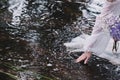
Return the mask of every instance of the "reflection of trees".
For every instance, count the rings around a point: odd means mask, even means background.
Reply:
[[[18,26],[10,26],[11,14],[4,8],[8,6],[7,1],[8,0],[1,0],[0,2],[0,6],[6,6],[4,7],[0,7],[0,11],[1,10],[5,9],[5,11],[0,13],[1,18],[0,16],[1,22],[0,20],[1,25],[2,26],[0,26],[3,31],[0,33],[4,33],[0,35],[2,36],[5,36],[5,41],[1,36],[1,39],[2,41],[3,39],[5,43],[1,42],[1,44],[5,45],[0,48],[10,47],[10,50],[17,51],[17,49],[19,50],[19,47],[25,45],[21,45],[15,41],[19,41],[24,42],[24,40],[22,41],[20,40],[27,38],[25,39],[29,39],[33,37],[33,36],[37,36],[37,40],[41,43],[41,46],[46,47],[50,47],[54,46],[57,47],[57,44],[62,43],[61,41],[64,40],[64,36],[71,37],[67,35],[69,34],[69,33],[68,29],[72,28],[68,25],[71,24],[72,24],[72,22],[77,20],[76,18],[82,15],[82,13],[80,9],[78,8],[81,8],[85,6],[85,5],[77,3],[70,2],[62,0],[28,0],[27,10],[23,12],[22,16],[20,16],[21,18],[21,24]],[[7,53],[5,48],[5,50],[1,52],[3,52]],[[13,39],[14,37],[14,40],[11,39],[11,35]],[[15,52],[12,52],[8,54],[11,54]],[[16,47],[18,47],[17,48],[13,48]],[[24,48],[25,47],[21,48],[24,49]],[[8,39],[8,43],[7,41]],[[67,25],[69,26],[66,26]],[[27,42],[26,43],[27,45]],[[15,44],[17,45],[14,45]]]
[[[84,24],[89,25],[86,27],[90,26],[87,19],[82,17],[82,9],[86,9],[86,5],[81,3],[85,3],[90,0],[28,0],[28,3],[26,9],[23,13],[21,17],[20,15],[21,22],[19,26],[14,26],[10,25],[11,19],[11,13],[6,10],[7,6],[8,6],[6,2],[4,3],[5,0],[1,0],[0,3],[0,59],[1,63],[0,64],[0,68],[4,70],[6,66],[4,66],[2,62],[14,63],[14,65],[29,64],[31,60],[32,62],[34,57],[35,59],[36,64],[40,69],[40,73],[47,74],[50,76],[50,71],[52,71],[52,75],[59,73],[59,75],[62,75],[66,80],[69,78],[64,76],[64,72],[68,72],[68,77],[69,76],[71,76],[70,70],[73,70],[73,73],[76,73],[77,75],[71,75],[77,77],[80,76],[86,77],[86,75],[81,73],[81,71],[86,72],[84,73],[89,74],[87,70],[79,69],[77,73],[76,72],[75,64],[71,64],[68,60],[63,60],[66,58],[62,58],[62,57],[67,54],[63,54],[65,50],[65,49],[63,45],[64,41],[69,41],[73,37],[80,35],[81,33],[79,29]],[[54,66],[50,68],[49,67],[45,67],[48,63],[50,63]],[[35,42],[30,43],[28,42],[31,38],[36,40],[33,41]],[[57,72],[53,71],[54,67],[61,71]],[[97,62],[95,59],[96,62],[94,66],[96,66]],[[92,69],[96,68],[97,67],[92,67]],[[102,65],[102,63],[104,61],[100,61]],[[69,71],[68,71],[64,69],[69,69]],[[88,31],[83,30],[87,33]],[[81,1],[77,3],[76,1]],[[87,29],[90,30],[90,29],[91,28]],[[93,75],[93,73],[90,74]]]
[[[14,65],[21,65],[19,61],[30,60],[27,62],[21,64],[29,64],[29,61],[32,61],[32,59],[36,54],[38,52],[43,53],[44,50],[49,51],[45,53],[50,53],[49,56],[53,52],[63,51],[62,44],[67,38],[75,36],[74,31],[70,31],[74,28],[73,27],[71,24],[73,24],[74,21],[77,21],[77,17],[82,16],[82,13],[80,8],[83,8],[85,5],[78,3],[70,2],[62,0],[28,0],[27,8],[26,11],[23,12],[22,16],[20,16],[21,22],[19,26],[14,26],[10,24],[11,20],[11,13],[6,10],[8,9],[0,7],[0,10],[2,10],[1,14],[0,12],[0,20],[1,18],[0,24],[1,22],[0,29],[0,37],[1,35],[0,42],[0,49],[1,55],[0,53],[1,62],[7,61],[8,62],[14,63]],[[37,46],[37,48],[31,49],[31,46],[28,46],[29,43],[25,40],[28,40],[34,37],[36,36],[38,36],[37,37],[36,41],[39,43]],[[52,59],[53,58],[60,54],[55,54],[53,53]],[[34,50],[35,49],[35,52],[35,54],[31,55],[34,51],[31,51]],[[41,47],[42,47],[43,51],[40,50],[40,47]],[[48,57],[47,55],[45,58],[46,61],[46,57]],[[3,12],[3,9],[4,10],[6,11]],[[8,6],[7,4],[6,8]],[[38,49],[38,51],[36,50]]]
[[[4,21],[0,21],[0,23],[3,25],[1,26],[4,31],[5,32],[9,35],[15,36],[13,37],[15,38],[24,39],[28,40],[36,36],[36,41],[37,39],[39,43],[40,41],[41,46],[49,48],[58,49],[58,44],[62,44],[63,41],[72,36],[72,37],[76,35],[74,29],[75,31],[74,26],[76,25],[70,25],[75,21],[77,21],[77,18],[83,15],[81,9],[85,7],[85,5],[80,3],[75,3],[75,1],[59,0],[28,0],[27,8],[23,13],[21,17],[20,15],[21,20],[21,24],[18,26],[12,26],[7,24],[9,23],[10,25],[11,15],[7,10],[3,13],[3,11],[0,15],[1,16],[0,19]],[[2,8],[1,9],[2,11]]]
[[[61,41],[62,39],[61,40],[57,40],[58,38],[62,38],[64,37],[64,33],[67,33],[65,32],[67,28],[68,27],[68,29],[70,28],[70,24],[71,24],[75,21],[76,21],[79,16],[82,16],[81,7],[82,9],[85,5],[83,4],[71,2],[66,1],[62,0],[46,0],[42,1],[42,3],[39,1],[34,0],[30,0],[27,7],[27,11],[26,14],[30,17],[26,20],[27,19],[22,19],[22,23],[26,23],[25,26],[29,28],[27,29],[33,29],[37,31],[40,35],[39,34],[40,42],[44,45],[42,46],[46,46],[51,47],[49,46],[54,44],[52,43],[57,43]],[[67,25],[68,25],[66,28],[64,27]]]
[[[6,9],[7,5],[8,7],[7,2],[9,0],[0,0],[0,12],[2,12],[2,10]]]
[[[43,27],[45,25],[47,26],[45,27],[54,28],[59,28],[65,25],[66,23],[71,22],[76,19],[76,17],[80,16],[82,14],[80,10],[79,9],[80,5],[81,7],[85,5],[82,5],[77,3],[58,1],[44,1],[43,0],[44,4],[42,2],[42,4],[39,2],[33,1],[31,0],[29,3],[27,9],[28,7],[28,11],[27,14],[31,17],[31,21],[36,23],[40,25],[39,26]]]

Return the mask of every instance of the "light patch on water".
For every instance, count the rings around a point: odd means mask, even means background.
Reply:
[[[20,19],[21,15],[22,16],[24,10],[25,12],[26,8],[25,8],[28,3],[26,0],[9,0],[9,5],[10,5],[8,9],[13,15],[12,18],[11,24],[14,25],[19,25],[21,20]]]
[[[33,72],[31,71],[26,71],[24,72],[20,72],[19,75],[20,78],[17,80],[32,80],[33,76]]]
[[[116,71],[120,71],[120,66],[119,66],[114,70]],[[120,74],[119,73],[119,75],[120,75]]]
[[[32,42],[37,42],[38,39],[39,41],[39,36],[38,38],[39,34],[35,31],[37,30],[30,30],[28,31],[30,32],[26,33],[25,37],[26,35],[27,41]]]
[[[104,5],[105,1],[106,0],[94,0],[92,1],[88,4],[88,7],[86,8],[92,12],[91,15],[95,15],[93,16],[99,15],[95,13],[100,13],[103,5]]]

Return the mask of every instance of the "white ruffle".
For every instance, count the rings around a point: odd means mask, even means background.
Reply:
[[[94,53],[92,54],[94,54],[101,57],[108,59],[109,61],[114,63],[116,64],[120,64],[120,47],[118,47],[118,49],[117,56],[113,54],[112,49],[113,44],[113,40],[110,36],[109,27],[109,25],[113,24],[115,21],[116,20],[120,21],[119,14],[120,16],[120,0],[115,0],[118,2],[111,3],[107,2],[100,15],[96,17],[96,21],[91,35],[87,35],[83,34],[75,38],[70,42],[64,43],[64,44],[67,48],[68,51],[73,52],[86,51],[90,51]]]

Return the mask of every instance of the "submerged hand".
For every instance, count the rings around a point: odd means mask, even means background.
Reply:
[[[84,64],[86,64],[91,56],[93,54],[90,52],[84,52],[80,57],[76,59],[77,64],[79,62],[80,62],[84,60]]]

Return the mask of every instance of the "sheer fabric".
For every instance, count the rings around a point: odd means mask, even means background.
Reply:
[[[105,4],[104,5],[100,15],[97,16],[95,24],[93,28],[93,29],[92,33],[90,37],[86,39],[86,41],[84,45],[84,51],[89,51],[93,52],[98,55],[104,52],[108,44],[108,43],[110,40],[109,28],[108,25],[112,25],[116,19],[117,20],[119,21],[120,19],[119,17],[120,13],[120,0],[116,0],[113,2],[109,2],[106,0]]]
[[[120,58],[116,61],[118,62],[114,61],[113,60],[117,59],[113,56],[111,56],[109,55],[108,57],[107,53],[112,53],[113,40],[112,39],[110,36],[109,27],[107,26],[113,24],[115,20],[120,20],[119,16],[120,14],[120,0],[116,0],[113,2],[109,2],[106,0],[106,1],[102,9],[101,14],[96,17],[95,26],[94,24],[93,30],[91,35],[83,38],[80,36],[79,38],[75,38],[78,40],[75,41],[74,39],[73,41],[69,43],[67,43],[63,44],[67,47],[69,47],[78,48],[80,52],[81,51],[89,51],[93,53],[94,54],[107,59],[112,60],[111,63],[112,61],[117,63],[120,64]],[[120,49],[118,49],[118,54],[120,51]]]

